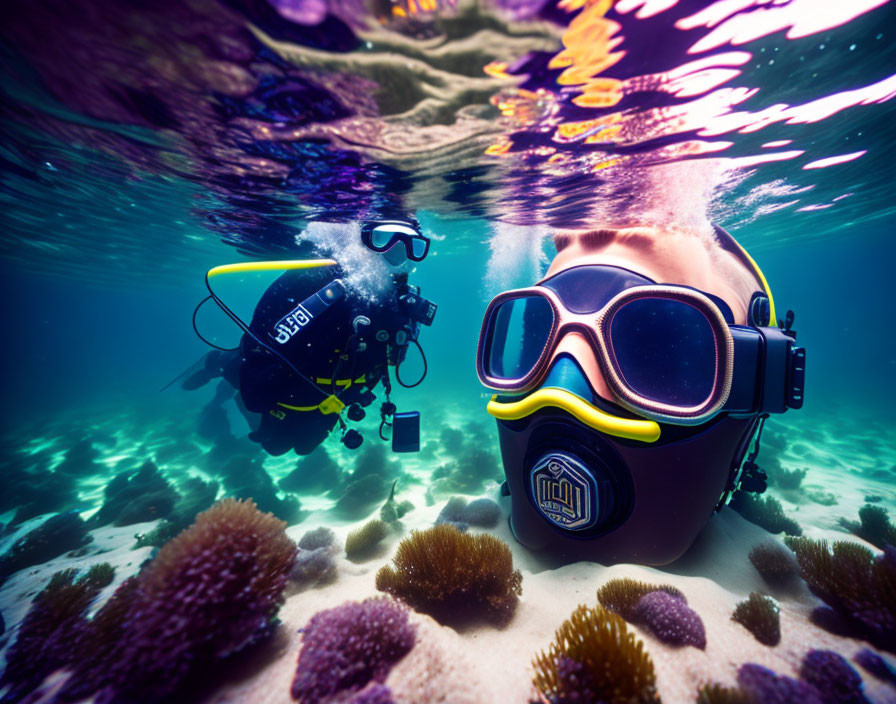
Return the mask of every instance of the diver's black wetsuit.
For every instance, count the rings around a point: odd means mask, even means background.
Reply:
[[[300,303],[340,277],[341,269],[336,265],[313,269],[285,272],[269,287],[257,305],[249,328],[252,334],[244,334],[234,358],[220,361],[221,375],[238,389],[246,410],[261,414],[260,426],[248,436],[272,455],[280,455],[292,449],[302,455],[309,453],[322,442],[337,423],[338,415],[320,404],[334,394],[344,406],[356,402],[366,405],[374,400],[370,391],[381,381],[388,383],[388,366],[400,363],[407,348],[404,337],[416,338],[418,324],[401,313],[398,300],[406,278],[396,276],[390,292],[368,301],[346,287],[344,295],[284,340],[277,326]],[[293,371],[277,354],[283,355],[302,376]]]

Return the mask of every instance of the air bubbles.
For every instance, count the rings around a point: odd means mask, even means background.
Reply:
[[[855,50],[857,45],[855,44],[853,44],[849,46],[849,50],[852,51],[854,51]]]

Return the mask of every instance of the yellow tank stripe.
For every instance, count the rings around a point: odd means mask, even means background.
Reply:
[[[335,382],[337,386],[348,386],[354,384],[362,383],[366,382],[366,375],[363,375],[356,380],[348,379],[339,379]],[[331,378],[315,378],[315,383],[323,385],[330,385],[333,383]]]
[[[208,271],[207,277],[211,278],[220,274],[241,273],[263,271],[272,271],[303,270],[337,265],[337,261],[330,259],[320,259],[318,260],[297,260],[251,261],[216,266]]]
[[[517,401],[499,402],[494,395],[487,406],[488,413],[499,420],[518,420],[546,407],[556,407],[566,411],[582,422],[595,429],[610,435],[646,442],[655,442],[660,436],[660,425],[654,421],[622,418],[608,414],[570,392],[556,388],[543,388]]]

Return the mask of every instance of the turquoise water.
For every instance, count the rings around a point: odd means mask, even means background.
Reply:
[[[386,493],[393,478],[416,506],[405,523],[424,529],[451,495],[500,499],[501,455],[494,419],[484,409],[492,394],[477,381],[475,364],[477,338],[487,302],[501,290],[535,284],[556,253],[551,234],[625,223],[698,231],[712,221],[726,227],[754,258],[770,283],[779,312],[794,309],[799,343],[809,350],[805,407],[768,421],[773,441],[759,456],[773,467],[808,472],[798,490],[773,482],[769,490],[811,538],[848,539],[845,526],[868,501],[896,515],[896,335],[893,331],[894,181],[896,6],[885,2],[702,3],[674,2],[564,3],[532,1],[466,2],[236,1],[144,4],[96,3],[84,11],[44,0],[6,9],[0,32],[0,296],[3,302],[0,552],[52,515],[74,511],[91,526],[93,545],[77,556],[70,547],[2,576],[0,602],[7,650],[33,596],[57,569],[109,560],[117,566],[116,587],[154,552],[132,546],[175,512],[170,505],[103,534],[92,526],[112,481],[151,460],[182,500],[202,481],[213,498],[252,498],[287,522],[291,538],[324,524],[342,535],[376,514],[385,494],[365,511],[343,513],[339,502],[366,461],[375,464]],[[303,236],[308,223],[370,220],[397,215],[414,215],[432,241],[430,254],[409,276],[439,308],[433,326],[420,332],[429,372],[419,388],[395,390],[397,409],[421,411],[421,454],[392,455],[378,437],[376,412],[357,425],[365,439],[360,451],[347,450],[333,431],[322,446],[338,470],[319,482],[289,488],[294,471],[315,473],[321,458],[269,457],[246,439],[251,428],[232,399],[225,402],[226,430],[205,433],[201,422],[216,384],[189,392],[169,383],[208,351],[190,324],[210,267],[232,262],[350,255],[344,244]],[[199,326],[223,347],[239,344],[240,331],[215,310],[202,309]],[[266,278],[231,285],[228,301],[250,316]],[[221,468],[234,456],[250,457],[266,478],[241,484]],[[514,557],[535,575],[548,569],[514,543]],[[412,349],[405,374],[413,379],[421,369]],[[687,557],[668,573],[694,575]],[[706,575],[733,593],[739,591],[714,573]],[[503,521],[497,535],[514,542]],[[841,641],[823,642],[846,653]]]

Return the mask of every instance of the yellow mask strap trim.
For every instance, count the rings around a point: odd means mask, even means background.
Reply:
[[[488,413],[499,420],[518,420],[546,407],[556,407],[566,411],[590,427],[610,435],[646,442],[655,442],[660,436],[660,425],[654,421],[622,418],[608,414],[570,392],[556,388],[542,388],[518,401],[504,402],[497,401],[497,396],[493,396],[487,406]]]
[[[769,284],[763,273],[756,262],[750,254],[732,237],[732,239],[751,264],[763,287],[764,291],[768,298],[769,302],[770,319],[769,326],[777,326],[777,321],[774,301]]]
[[[295,260],[255,261],[241,262],[217,266],[208,271],[207,279],[221,274],[254,272],[261,271],[272,271],[303,270],[338,265],[337,261],[330,259],[320,259],[316,260]]]

